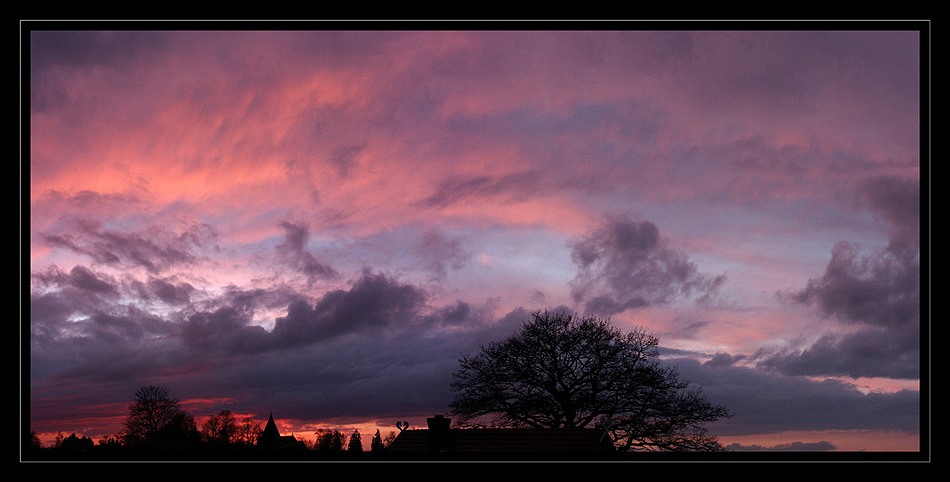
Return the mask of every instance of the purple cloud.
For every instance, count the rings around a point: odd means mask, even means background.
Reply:
[[[190,295],[196,290],[190,283],[180,283],[176,284],[162,279],[154,278],[150,278],[147,284],[149,291],[163,301],[170,304],[186,304],[190,302]]]
[[[284,242],[277,246],[278,253],[294,268],[306,276],[308,283],[313,284],[316,280],[333,279],[339,274],[330,266],[317,260],[315,256],[307,250],[307,245],[310,235],[309,229],[305,226],[284,221],[280,224],[286,231]]]
[[[828,334],[823,335],[809,347],[800,350],[787,348],[758,361],[758,367],[776,369],[786,375],[870,377],[890,377],[902,379],[914,379],[920,376],[919,330],[912,326],[901,329],[889,329],[877,327],[869,327],[855,333],[846,335]]]
[[[825,334],[810,347],[802,350],[787,348],[760,360],[760,366],[776,369],[786,374],[869,376],[893,376],[901,378],[915,378],[919,376],[920,293],[919,230],[919,185],[904,178],[873,178],[860,183],[859,192],[869,209],[889,222],[890,242],[886,248],[874,253],[861,253],[853,244],[843,241],[836,244],[823,276],[809,280],[804,289],[779,293],[780,300],[813,306],[824,316],[860,328],[857,332],[837,335]]]
[[[570,243],[572,261],[578,266],[578,273],[572,282],[572,295],[577,302],[587,299],[586,308],[588,312],[608,315],[629,309],[635,309],[654,304],[664,304],[676,298],[697,294],[701,297],[710,297],[724,280],[724,276],[711,277],[701,273],[685,254],[668,247],[667,241],[662,239],[656,225],[648,221],[639,222],[626,217],[613,217],[589,234]]]
[[[719,421],[709,427],[711,433],[722,435],[765,433],[800,430],[846,430],[863,428],[877,430],[897,430],[915,432],[919,430],[920,392],[907,390],[891,393],[862,393],[850,384],[835,380],[813,381],[804,377],[779,375],[763,370],[738,366],[725,366],[717,364],[703,364],[688,357],[664,360],[664,363],[677,366],[682,379],[691,381],[702,388],[703,392],[711,402],[724,404],[735,414],[732,418]]]
[[[727,445],[726,449],[732,451],[783,451],[810,452],[833,451],[837,449],[835,445],[828,441],[808,442],[795,441],[790,443],[774,445],[775,446],[745,445],[735,443]]]
[[[890,252],[880,253],[876,256],[861,256],[852,244],[840,241],[833,249],[831,259],[822,278],[811,279],[804,289],[791,294],[788,298],[794,302],[816,306],[825,316],[832,316],[845,323],[878,326],[897,327],[915,324],[919,321],[920,308],[919,287],[919,261],[899,259]]]
[[[389,326],[414,323],[427,298],[426,293],[411,285],[402,283],[381,273],[373,273],[367,269],[349,290],[335,290],[327,293],[311,307],[305,300],[298,300],[288,307],[287,316],[277,319],[273,331],[276,345],[284,347],[303,345],[353,332],[364,332],[371,329],[383,329]]]
[[[181,337],[183,342],[194,350],[201,352],[202,356],[215,355],[228,355],[238,353],[255,353],[271,349],[271,340],[269,334],[264,328],[250,325],[251,319],[249,313],[231,308],[220,308],[212,312],[199,312],[189,316],[181,328]]]
[[[508,203],[526,200],[534,193],[542,190],[538,184],[539,172],[519,172],[497,176],[488,175],[452,178],[441,182],[434,193],[421,200],[419,204],[428,207],[441,208],[467,201],[481,202],[488,201]]]
[[[888,247],[889,252],[902,259],[915,258],[919,250],[920,234],[920,181],[916,179],[892,176],[881,176],[867,179],[859,185],[858,190],[861,202],[868,209],[887,222],[890,229],[890,243]]]
[[[354,145],[348,145],[334,150],[329,160],[330,164],[335,167],[340,178],[345,179],[349,178],[355,167],[356,163],[355,157],[365,150],[366,143]]]
[[[472,254],[462,247],[462,241],[456,238],[449,238],[439,230],[433,229],[423,233],[418,249],[424,261],[424,268],[431,273],[431,279],[435,281],[443,280],[447,277],[449,268],[456,270],[462,269]]]
[[[176,265],[192,265],[198,262],[201,250],[213,248],[216,235],[210,226],[203,224],[192,224],[176,233],[163,228],[155,227],[139,232],[122,232],[105,228],[100,223],[89,221],[77,221],[72,232],[57,234],[46,234],[42,236],[48,246],[62,248],[91,257],[95,262],[120,268],[133,267],[141,267],[152,273],[158,273]]]
[[[702,364],[705,366],[714,367],[727,367],[732,366],[743,359],[748,358],[744,355],[731,355],[727,353],[717,353],[710,359]]]
[[[107,294],[117,292],[112,283],[102,280],[94,273],[89,269],[83,266],[77,265],[70,271],[69,275],[65,281],[70,285],[82,291],[86,291],[98,294]]]

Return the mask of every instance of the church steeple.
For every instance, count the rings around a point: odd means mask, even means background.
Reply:
[[[272,413],[271,413],[263,431],[260,437],[259,443],[263,445],[275,444],[280,441],[281,436],[273,417]]]

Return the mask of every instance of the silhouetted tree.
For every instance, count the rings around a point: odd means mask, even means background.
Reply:
[[[183,411],[179,411],[173,415],[170,423],[160,432],[157,442],[159,446],[174,448],[180,448],[194,443],[200,440],[200,435],[198,431],[194,417],[188,413]]]
[[[129,407],[129,413],[124,422],[125,429],[121,436],[127,446],[150,446],[173,447],[192,442],[198,439],[198,433],[193,416],[181,410],[177,400],[170,398],[167,389],[157,386],[141,386],[136,392],[134,401]]]
[[[359,453],[363,452],[361,436],[358,430],[359,429],[355,429],[353,434],[350,436],[347,448],[347,451],[351,453]]]
[[[391,430],[383,440],[383,444],[385,448],[388,448],[396,438],[397,436],[396,432]]]
[[[206,442],[213,443],[217,442],[219,430],[220,422],[217,416],[212,416],[202,424],[201,433],[202,439]]]
[[[263,431],[259,423],[248,417],[243,419],[237,429],[237,442],[244,445],[252,445],[256,444]]]
[[[377,429],[371,441],[371,452],[378,453],[384,450],[385,448],[381,435],[379,430]]]
[[[29,436],[28,443],[28,449],[37,449],[42,448],[42,443],[35,431],[31,431]]]
[[[121,444],[118,438],[114,436],[110,435],[100,439],[98,445],[102,447],[113,449],[118,448],[122,445]]]
[[[77,436],[74,432],[71,435],[62,440],[62,442],[58,445],[61,450],[73,452],[81,452],[91,450],[94,446],[93,440],[84,436]]]
[[[316,450],[323,452],[342,452],[345,444],[346,436],[337,430],[323,432],[316,441]]]
[[[236,441],[238,433],[238,428],[237,421],[229,410],[222,410],[218,415],[212,416],[202,424],[202,436],[207,442],[215,444],[227,445]]]
[[[483,346],[477,355],[462,357],[452,385],[457,397],[450,405],[461,426],[479,423],[480,417],[488,417],[490,425],[504,427],[565,428],[592,427],[605,420],[617,449],[624,450],[685,451],[718,451],[723,449],[716,437],[707,435],[703,425],[731,415],[725,407],[711,404],[702,395],[699,389],[689,389],[689,383],[678,379],[677,369],[659,365],[658,338],[641,330],[624,333],[610,325],[609,320],[552,313],[534,313],[532,321],[523,324],[520,332],[498,343]]]

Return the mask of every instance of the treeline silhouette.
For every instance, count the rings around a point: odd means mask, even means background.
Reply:
[[[551,430],[550,437],[562,438],[572,430],[596,431],[612,447],[611,454],[662,453],[721,453],[726,451],[716,436],[708,433],[705,425],[733,415],[727,407],[709,402],[700,389],[679,378],[678,368],[660,363],[658,337],[639,329],[624,331],[613,326],[608,319],[537,310],[512,336],[480,348],[476,354],[461,356],[451,387],[456,396],[450,405],[458,429],[498,428]],[[405,436],[397,439],[394,431],[384,441],[378,429],[367,451],[363,450],[360,432],[345,435],[337,430],[319,432],[315,440],[303,441],[279,433],[271,415],[265,424],[250,418],[238,419],[228,409],[209,416],[199,425],[162,386],[141,386],[136,392],[121,432],[97,443],[75,434],[58,438],[51,448],[37,446],[34,433],[27,445],[31,457],[117,457],[138,458],[171,457],[273,459],[382,457],[411,447],[423,457],[442,452],[493,452],[503,445],[495,442],[465,448],[436,443],[442,432],[426,434],[430,440],[416,448]],[[509,447],[503,451],[533,450],[547,445],[532,442],[526,446]],[[484,435],[488,432],[468,432],[463,435]],[[588,448],[598,452],[599,445]]]
[[[209,416],[199,427],[192,415],[181,408],[178,401],[170,397],[166,388],[158,386],[143,386],[138,389],[119,433],[103,437],[96,442],[90,437],[73,433],[67,436],[60,433],[50,445],[44,446],[34,430],[23,444],[23,460],[144,460],[167,459],[198,460],[204,459],[249,460],[348,459],[367,460],[386,457],[388,446],[397,435],[392,431],[384,438],[378,429],[371,440],[369,449],[365,450],[362,443],[362,435],[357,429],[347,435],[336,429],[319,431],[313,440],[298,440],[294,435],[280,435],[271,416],[264,426],[261,421],[248,417],[238,420],[229,409]]]

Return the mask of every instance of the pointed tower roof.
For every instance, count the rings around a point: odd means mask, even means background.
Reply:
[[[281,436],[273,417],[271,413],[261,436],[262,440],[267,442],[279,440]]]

